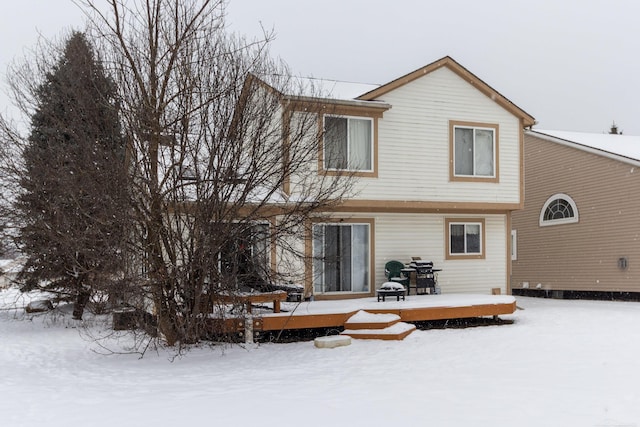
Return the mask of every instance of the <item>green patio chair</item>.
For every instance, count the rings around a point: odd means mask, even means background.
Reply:
[[[388,281],[400,283],[408,290],[409,288],[409,277],[404,276],[401,271],[404,267],[404,264],[399,261],[393,260],[385,263],[385,275]]]

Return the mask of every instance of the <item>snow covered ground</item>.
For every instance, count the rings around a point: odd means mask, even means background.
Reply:
[[[589,426],[640,426],[640,303],[517,299],[520,308],[512,317],[515,324],[472,328],[416,331],[400,342],[354,340],[350,346],[328,349],[316,349],[312,342],[193,349],[182,357],[172,359],[173,351],[148,352],[142,359],[132,354],[102,356],[99,346],[87,338],[87,331],[98,333],[106,326],[91,321],[88,329],[76,328],[70,317],[33,315],[5,308],[14,302],[14,290],[0,292],[0,426],[172,426],[183,425],[252,426]],[[113,350],[127,345],[128,339],[106,341]]]

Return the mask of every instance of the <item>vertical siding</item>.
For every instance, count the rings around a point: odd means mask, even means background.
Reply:
[[[640,171],[628,164],[541,139],[531,135],[525,135],[525,199],[524,210],[513,213],[512,227],[517,230],[518,240],[517,260],[512,263],[512,288],[520,288],[525,281],[534,289],[538,283],[545,289],[596,291],[625,291],[640,292],[640,198],[637,193],[640,188]],[[548,197],[558,193],[569,194],[576,204],[579,212],[579,223],[539,227],[539,214]],[[621,257],[627,257],[630,265],[626,270],[618,269],[617,259]]]
[[[506,269],[506,217],[502,215],[484,215],[486,228],[485,259],[475,260],[445,260],[445,218],[451,216],[428,214],[385,214],[373,216],[376,222],[375,275],[376,288],[385,281],[384,264],[392,259],[408,263],[412,256],[418,256],[433,261],[435,267],[444,270],[439,273],[438,279],[443,293],[490,293],[493,288],[500,288],[502,292],[506,293],[507,274]]]
[[[357,184],[358,198],[381,200],[412,200],[474,202],[520,202],[520,133],[519,120],[450,70],[443,67],[383,96],[383,101],[393,105],[379,121],[378,178],[362,178]],[[449,182],[449,120],[499,124],[499,184],[489,183]]]

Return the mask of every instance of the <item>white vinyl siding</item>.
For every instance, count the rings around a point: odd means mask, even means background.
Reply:
[[[485,259],[470,259],[462,261],[445,259],[445,216],[433,214],[379,214],[374,217],[376,222],[375,249],[375,281],[377,288],[385,281],[384,264],[390,260],[409,261],[412,256],[419,256],[423,259],[434,261],[434,268],[443,269],[438,274],[438,282],[442,289],[442,293],[472,293],[489,294],[493,288],[500,288],[502,293],[507,293],[507,280],[508,240],[505,215],[483,215],[486,240],[484,244]],[[460,217],[460,221],[464,223],[464,217]],[[452,219],[449,214],[446,218]]]
[[[448,202],[520,203],[520,123],[518,119],[449,69],[444,67],[384,95],[384,101],[392,105],[378,122],[378,176],[374,179],[360,179],[354,187],[355,199]],[[499,182],[450,182],[449,125],[451,121],[489,123],[499,126],[499,142],[496,156],[499,160]]]

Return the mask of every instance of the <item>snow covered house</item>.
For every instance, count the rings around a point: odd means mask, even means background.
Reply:
[[[640,198],[638,192],[640,185],[640,137],[614,134],[597,134],[556,131],[537,130],[525,132],[525,171],[526,193],[524,209],[513,214],[512,224],[514,241],[512,276],[513,294],[534,294],[545,293],[559,297],[571,293],[589,293],[595,296],[606,296],[612,293],[629,293],[640,292]]]
[[[326,130],[317,168],[319,174],[329,174],[344,168],[357,172],[354,196],[331,210],[329,218],[313,224],[304,239],[306,255],[317,260],[305,264],[305,294],[320,299],[337,299],[373,296],[376,288],[386,281],[384,267],[389,260],[408,262],[415,256],[432,261],[442,271],[438,277],[442,293],[509,293],[511,226],[512,212],[523,207],[523,131],[534,124],[533,118],[450,57],[445,57],[381,86],[334,83],[330,96],[320,102],[332,103],[331,114],[320,114],[317,124]],[[333,162],[327,153],[343,153],[346,163]],[[295,192],[295,188],[285,188],[285,192]],[[342,130],[330,133],[329,128]]]

